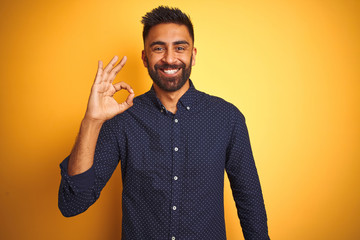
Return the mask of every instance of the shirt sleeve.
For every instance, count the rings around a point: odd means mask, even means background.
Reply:
[[[237,108],[231,122],[232,128],[232,134],[230,144],[227,151],[226,170],[236,205],[243,233],[246,240],[266,240],[270,239],[268,235],[267,218],[259,179],[252,152],[247,128],[244,117]]]
[[[62,214],[67,217],[74,216],[83,212],[89,208],[99,197],[101,191],[115,170],[120,158],[117,137],[112,130],[109,120],[103,124],[103,125],[100,131],[96,146],[94,158],[94,162],[91,168],[80,174],[72,176],[69,176],[67,171],[69,156],[60,164],[61,174],[61,179],[58,196],[58,206]]]

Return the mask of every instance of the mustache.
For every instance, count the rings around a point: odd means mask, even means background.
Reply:
[[[185,67],[186,67],[184,63],[180,63],[182,64],[155,64],[154,66],[155,70],[160,69],[174,69],[181,68],[185,69]]]

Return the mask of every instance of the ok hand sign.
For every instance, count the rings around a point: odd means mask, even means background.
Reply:
[[[91,91],[86,112],[85,117],[90,120],[95,120],[100,122],[104,122],[118,114],[122,113],[133,105],[133,100],[135,95],[132,89],[129,85],[124,82],[120,82],[115,84],[112,84],[116,76],[125,64],[127,59],[125,55],[120,62],[116,65],[115,65],[118,60],[116,55],[103,70],[103,65],[102,61],[98,61],[98,68],[95,80],[93,85]],[[126,89],[129,93],[129,94],[125,102],[119,104],[113,97],[113,95],[122,89]]]

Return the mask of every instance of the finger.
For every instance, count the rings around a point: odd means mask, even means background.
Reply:
[[[111,84],[113,82],[116,76],[123,67],[125,64],[127,60],[127,58],[125,55],[121,60],[111,71],[108,78],[108,80]]]
[[[95,79],[95,83],[100,83],[102,79],[101,77],[103,70],[103,64],[101,60],[99,60],[98,63],[98,67]]]
[[[103,74],[103,81],[108,81],[108,75],[115,65],[115,64],[118,60],[118,56],[114,56],[112,60],[109,63],[104,69]]]
[[[130,93],[127,98],[125,102],[129,105],[130,108],[133,104],[133,100],[135,96],[135,94],[134,93]]]
[[[135,95],[134,93],[130,93],[125,102],[124,102],[120,104],[119,103],[119,108],[120,112],[123,112],[132,106],[133,106],[133,100]]]
[[[121,89],[125,89],[131,94],[135,93],[134,92],[130,85],[124,82],[120,82],[118,83],[117,83],[113,85],[116,90],[116,91],[120,91]]]

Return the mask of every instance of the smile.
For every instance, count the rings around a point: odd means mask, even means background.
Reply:
[[[161,69],[161,71],[168,75],[173,75],[177,73],[181,68],[176,68],[178,69]]]
[[[163,72],[169,75],[172,75],[177,73],[180,69],[180,68],[176,69],[161,69]]]

